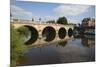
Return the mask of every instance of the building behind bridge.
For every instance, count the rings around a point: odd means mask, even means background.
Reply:
[[[95,34],[95,19],[93,18],[85,18],[81,21],[83,22],[78,26],[75,27],[75,33],[78,32],[76,33],[83,34]]]
[[[93,18],[84,18],[82,21],[82,22],[81,26],[84,27],[95,27],[95,19]]]

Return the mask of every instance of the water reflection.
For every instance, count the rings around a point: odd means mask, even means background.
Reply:
[[[57,42],[59,43],[56,45],[61,46],[63,47],[67,45],[67,41],[62,41],[64,42]]]
[[[91,35],[93,36],[82,35],[78,35],[80,36],[74,36],[74,38],[72,39],[61,42],[56,43],[52,44],[50,44],[36,48],[32,48],[27,50],[29,51],[25,52],[24,57],[24,59],[19,58],[20,60],[17,62],[20,64],[16,64],[19,66],[32,65],[49,64],[64,63],[80,62],[84,62],[95,61],[95,36]]]
[[[83,46],[88,47],[92,47],[95,43],[95,36],[93,35],[79,35],[81,36],[76,36],[73,38],[81,38],[81,42]]]

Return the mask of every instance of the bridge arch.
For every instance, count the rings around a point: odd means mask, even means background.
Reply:
[[[55,28],[54,28],[51,26],[47,26],[43,29],[42,34],[42,36],[45,41],[49,42],[54,40],[56,36],[56,32]]]
[[[61,27],[58,32],[58,35],[60,39],[64,39],[65,38],[67,33],[65,28],[63,27]]]
[[[35,42],[36,42],[39,36],[38,32],[36,28],[30,25],[25,25],[21,26],[24,27],[28,28],[29,32],[30,30],[30,36],[29,34],[30,38],[29,39],[25,41],[25,45],[31,45]]]
[[[74,29],[70,28],[68,30],[68,35],[70,38],[73,34],[73,30]]]
[[[24,43],[27,45],[33,44],[38,38],[39,36],[37,29],[32,26],[25,25],[25,27],[27,27],[31,32],[31,38],[27,41]]]

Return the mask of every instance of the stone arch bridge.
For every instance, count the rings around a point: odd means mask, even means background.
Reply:
[[[72,36],[73,31],[74,27],[73,25],[66,25],[56,24],[44,23],[34,22],[30,23],[26,22],[11,22],[11,26],[12,24],[16,30],[17,29],[21,27],[26,27],[31,31],[31,35],[30,39],[25,42],[26,45],[31,46],[44,44],[57,42],[67,40],[65,39],[70,39]]]

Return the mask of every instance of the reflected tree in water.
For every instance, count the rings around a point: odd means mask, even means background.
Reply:
[[[58,45],[63,47],[67,45],[67,41],[62,41],[64,42],[58,42]]]

